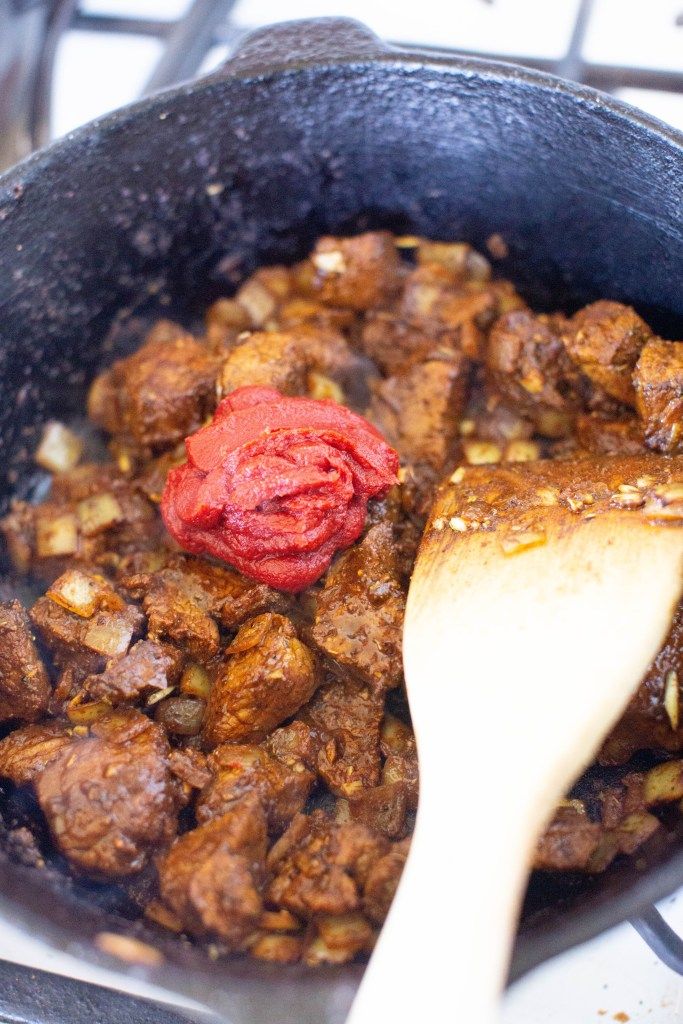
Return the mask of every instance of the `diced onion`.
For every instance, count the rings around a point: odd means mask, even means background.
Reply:
[[[50,421],[45,425],[39,446],[35,455],[35,462],[50,472],[57,473],[66,472],[76,466],[81,456],[83,449],[83,441],[63,424],[57,421]]]
[[[73,514],[68,513],[49,518],[37,517],[36,524],[36,555],[40,558],[44,558],[71,555],[77,551],[78,545],[78,534],[76,518]]]

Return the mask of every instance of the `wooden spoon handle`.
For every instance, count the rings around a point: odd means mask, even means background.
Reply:
[[[499,994],[504,984],[511,937],[516,922],[518,898],[527,876],[528,835],[520,837],[519,828],[502,820],[500,799],[484,817],[482,794],[499,792],[501,780],[495,778],[503,762],[495,760],[480,775],[478,765],[456,763],[453,776],[438,770],[432,775],[428,757],[420,754],[423,792],[413,842],[399,890],[364,977],[349,1019],[349,1024],[412,1024],[456,1021],[471,1024],[493,1024],[498,1018]],[[508,805],[509,814],[520,814]]]

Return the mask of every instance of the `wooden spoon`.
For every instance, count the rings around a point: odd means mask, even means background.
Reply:
[[[405,673],[420,762],[420,799],[416,828],[403,879],[349,1017],[352,1024],[489,1024],[496,1020],[520,903],[536,841],[560,798],[591,760],[624,708],[666,635],[683,588],[683,459],[646,456],[458,469],[440,490],[422,542],[410,588],[404,634]]]

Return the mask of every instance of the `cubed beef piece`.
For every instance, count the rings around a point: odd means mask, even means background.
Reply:
[[[676,342],[653,338],[643,348],[633,374],[637,410],[644,426],[646,441],[649,447],[665,453],[678,453],[683,451],[683,342]]]
[[[206,754],[190,747],[172,749],[169,756],[169,766],[172,773],[182,784],[192,790],[203,790],[212,780],[214,773],[209,769]]]
[[[188,334],[170,338],[151,338],[134,354],[116,363],[93,383],[89,397],[88,412],[94,422],[113,434],[128,434],[143,451],[157,452],[173,447],[186,436],[198,429],[213,409],[216,399],[214,386],[217,362],[211,351]]]
[[[560,807],[538,842],[534,856],[533,867],[538,870],[584,870],[599,846],[604,830],[602,825],[591,820],[584,810],[571,806]]]
[[[265,585],[246,578],[236,571],[225,566],[216,565],[202,558],[174,554],[167,558],[163,567],[150,573],[131,574],[121,579],[122,586],[138,601],[150,595],[150,607],[165,605],[164,593],[169,584],[169,603],[173,604],[173,597],[180,589],[187,600],[191,601],[204,613],[218,620],[226,629],[234,629],[247,619],[266,611],[285,611],[291,606],[292,598]],[[165,610],[162,617],[169,618],[170,612]]]
[[[288,332],[257,332],[248,336],[230,352],[221,369],[218,380],[220,395],[226,395],[242,386],[257,385],[272,387],[287,395],[310,394],[318,385],[316,374],[338,385],[337,398],[342,400],[346,391],[352,392],[357,385],[356,379],[366,367],[341,335],[333,329],[304,324]]]
[[[267,899],[306,919],[321,914],[338,914],[355,911],[360,908],[363,888],[374,865],[388,850],[388,842],[362,825],[352,823],[339,825],[327,818],[323,812],[318,810],[309,815],[298,815],[284,834],[274,845],[268,855],[267,866],[272,878],[267,890]]]
[[[381,727],[380,742],[382,752],[386,758],[382,770],[382,784],[401,783],[405,791],[408,810],[415,810],[417,806],[419,787],[419,771],[415,738],[411,728],[393,715],[386,714]]]
[[[279,834],[303,807],[313,784],[313,775],[300,763],[288,768],[269,754],[267,750],[257,746],[226,744],[215,749],[208,759],[208,766],[214,777],[202,792],[196,806],[197,821],[201,823],[216,818],[227,812],[234,803],[248,793],[256,793],[266,814],[269,830]]]
[[[135,596],[142,595],[142,606],[148,621],[148,637],[157,642],[167,641],[177,645],[198,662],[205,663],[215,656],[219,648],[219,629],[213,617],[206,610],[207,601],[192,588],[188,587],[182,574],[173,573],[167,574],[164,569],[157,573],[124,579],[121,585]]]
[[[303,935],[289,935],[259,931],[254,937],[249,940],[248,948],[251,956],[267,962],[282,964],[290,964],[298,962],[301,958],[304,942]]]
[[[539,428],[543,425],[541,417],[549,412],[569,413],[581,407],[580,386],[580,372],[569,357],[560,332],[567,322],[558,317],[538,316],[527,310],[520,310],[503,315],[495,322],[489,335],[485,356],[489,385],[516,412],[531,419]]]
[[[419,766],[416,754],[390,754],[386,759],[382,768],[382,784],[387,785],[400,784],[405,793],[407,810],[417,810],[419,791]]]
[[[352,329],[357,318],[354,310],[331,307],[309,298],[293,297],[282,304],[278,310],[277,316],[278,322],[283,330],[294,328],[307,324],[325,329],[331,329],[344,332]]]
[[[21,727],[12,732],[0,742],[0,776],[8,778],[17,785],[25,785],[31,783],[64,749],[72,744],[72,735],[63,722],[53,721]]]
[[[319,239],[306,265],[310,293],[320,298],[323,303],[331,306],[363,310],[384,305],[396,294],[401,283],[402,267],[392,234],[381,231],[362,234],[350,238],[324,237]]]
[[[388,376],[404,373],[414,364],[426,361],[432,353],[442,351],[449,353],[461,347],[459,331],[445,328],[437,320],[415,323],[402,319],[394,313],[387,311],[378,311],[365,317],[360,336],[360,345],[367,356]]]
[[[144,617],[137,607],[125,603],[107,581],[99,575],[78,570],[67,572],[54,583],[46,596],[39,598],[30,611],[31,620],[51,654],[58,667],[65,668],[73,664],[86,673],[102,671],[106,661],[126,653],[133,639],[141,634],[144,627]]]
[[[402,678],[402,632],[405,607],[405,595],[399,581],[391,526],[387,523],[379,523],[371,528],[362,541],[337,557],[325,579],[323,589],[316,595],[314,622],[310,636],[321,651],[339,665],[373,688],[388,689],[399,684]]]
[[[484,367],[478,367],[465,413],[459,428],[464,441],[474,439],[491,442],[499,446],[501,451],[510,443],[518,441],[527,441],[531,439],[537,427],[536,422],[507,405],[500,394],[487,383]],[[571,419],[561,413],[545,413],[544,416],[562,417],[564,421],[562,433],[565,434],[570,429]]]
[[[319,744],[309,725],[302,721],[294,719],[290,724],[277,729],[268,736],[266,742],[267,749],[276,759],[289,768],[301,765],[305,768],[313,770],[316,764]]]
[[[410,847],[410,840],[406,839],[401,842],[393,845],[385,855],[375,862],[370,871],[364,885],[363,896],[363,909],[366,914],[375,924],[380,925],[384,922],[396,892]]]
[[[681,712],[681,685],[683,681],[683,603],[679,603],[669,632],[662,646],[632,697],[623,715],[604,743],[599,759],[603,764],[622,764],[629,760],[636,751],[648,749],[673,753],[683,750],[683,716]]]
[[[368,412],[369,419],[377,426],[405,463],[423,463],[440,472],[453,455],[458,437],[458,424],[465,402],[468,380],[468,360],[459,352],[445,352],[413,366],[405,373],[370,384],[373,395]]]
[[[28,617],[22,605],[17,601],[5,604],[0,603],[0,722],[18,718],[30,722],[36,721],[47,709],[51,691],[48,675],[37,651]]]
[[[263,877],[267,835],[265,817],[258,798],[252,795],[233,805],[227,813],[179,837],[158,866],[161,895],[164,901],[179,919],[186,931],[196,936],[217,936],[233,947],[238,947],[256,927],[263,909],[260,891]]]
[[[128,653],[119,658],[110,659],[103,673],[88,676],[83,685],[84,692],[91,700],[105,700],[112,704],[127,702],[135,702],[157,691],[166,689],[170,684],[169,678],[172,674],[176,659],[168,648],[152,641],[142,640],[133,645]]]
[[[175,786],[168,765],[169,747],[163,731],[138,711],[129,710],[110,713],[96,722],[86,738],[77,738],[51,761],[36,780],[36,793],[56,844],[75,870],[94,878],[124,877],[142,869],[151,853],[170,842],[176,830]]]
[[[385,783],[375,788],[361,792],[345,803],[344,814],[348,813],[348,819],[364,825],[373,831],[394,840],[403,838],[407,831],[408,794],[405,785],[399,781]]]
[[[207,310],[205,315],[206,337],[207,344],[211,351],[218,355],[226,355],[238,342],[238,337],[252,326],[251,318],[245,307],[231,298],[222,298],[215,301]]]
[[[406,276],[398,310],[402,316],[416,323],[438,323],[444,328],[458,331],[460,346],[465,353],[474,358],[479,358],[486,331],[497,317],[513,310],[525,308],[525,304],[509,282],[463,277],[462,273],[442,264],[431,261],[422,263]]]
[[[250,335],[234,348],[223,363],[218,376],[219,395],[224,396],[241,387],[252,385],[272,387],[286,395],[300,395],[305,393],[307,369],[305,355],[301,347],[298,335],[289,333],[269,332],[257,332]]]
[[[538,841],[533,863],[534,869],[549,871],[579,871],[589,874],[594,874],[604,871],[619,853],[631,855],[661,828],[660,820],[643,809],[633,811],[625,809],[628,801],[623,802],[620,809],[615,805],[608,808],[608,812],[602,823],[591,820],[582,801],[570,800],[560,805],[544,834]],[[643,789],[641,776],[639,789]]]
[[[643,427],[637,418],[618,420],[608,419],[593,413],[578,415],[575,422],[575,433],[579,447],[591,453],[609,455],[641,455],[647,452]]]
[[[311,697],[318,683],[315,661],[311,652],[298,638],[293,623],[282,615],[267,613],[250,620],[241,627],[233,641],[226,650],[226,658],[218,670],[209,699],[204,734],[205,741],[211,747],[224,742],[256,742],[262,740],[272,729],[291,716]]]
[[[301,713],[301,718],[310,728],[318,750],[315,769],[334,794],[343,797],[351,797],[378,785],[380,780],[381,764],[379,736],[384,704],[381,692],[351,680],[339,681],[333,680],[320,687],[314,698]]]
[[[601,300],[593,303],[580,310],[572,317],[568,330],[562,332],[563,341],[571,358],[586,376],[600,389],[619,401],[629,405],[636,404],[632,381],[632,373],[642,348],[653,334],[647,325],[632,308],[617,302]]]
[[[305,946],[303,952],[303,961],[309,966],[315,967],[321,964],[341,964],[349,962],[361,953],[369,953],[373,948],[376,936],[372,926],[361,912],[340,914],[321,914],[312,922],[307,932]]]

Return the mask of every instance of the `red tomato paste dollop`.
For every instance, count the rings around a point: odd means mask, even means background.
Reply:
[[[352,544],[363,531],[369,498],[382,497],[397,480],[398,455],[370,423],[344,406],[325,400],[286,397],[270,387],[241,387],[220,402],[211,423],[186,439],[187,462],[169,472],[160,508],[168,530],[183,549],[196,554],[209,554],[231,564],[249,577],[284,591],[299,592],[315,582],[327,569],[335,552]]]

